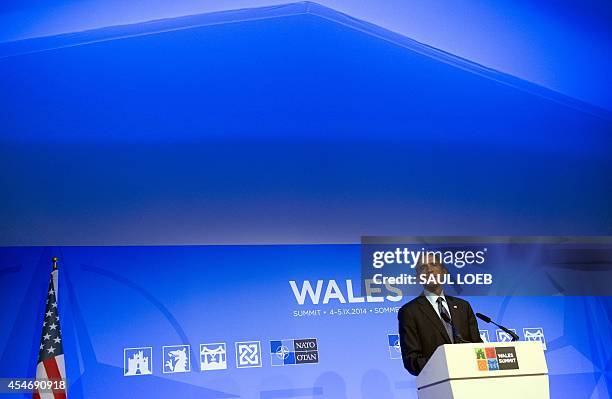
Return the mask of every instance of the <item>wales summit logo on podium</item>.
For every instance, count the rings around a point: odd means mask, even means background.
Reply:
[[[271,366],[279,366],[303,364],[311,364],[318,363],[319,358],[317,341],[314,337],[309,339],[302,339],[274,340],[270,341],[270,346]]]
[[[485,347],[483,348],[474,348],[475,352],[478,370],[481,371],[493,371],[506,370],[519,369],[518,361],[515,349],[514,347]]]

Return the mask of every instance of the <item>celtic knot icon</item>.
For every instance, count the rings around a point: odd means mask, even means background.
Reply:
[[[240,362],[243,364],[258,364],[258,354],[257,345],[253,344],[245,345],[240,346]]]
[[[260,342],[256,341],[251,341],[247,342],[242,342],[236,343],[237,355],[237,367],[261,367],[261,355]]]

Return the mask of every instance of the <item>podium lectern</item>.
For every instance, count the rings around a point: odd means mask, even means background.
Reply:
[[[477,399],[481,398],[512,399],[549,399],[548,371],[541,342],[509,342],[507,343],[477,343],[445,345],[439,346],[416,379],[419,399]]]

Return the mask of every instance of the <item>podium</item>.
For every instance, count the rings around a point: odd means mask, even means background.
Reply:
[[[419,399],[477,399],[481,398],[512,399],[549,399],[548,371],[541,342],[508,342],[506,343],[476,343],[445,345],[439,346],[416,379]]]

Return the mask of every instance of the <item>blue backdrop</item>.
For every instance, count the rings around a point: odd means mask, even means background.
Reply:
[[[416,398],[414,378],[407,373],[389,346],[388,334],[397,334],[396,307],[409,300],[392,297],[375,303],[351,301],[347,280],[355,281],[355,297],[359,281],[360,250],[358,245],[283,246],[81,247],[5,248],[0,251],[0,264],[10,266],[0,269],[3,310],[0,321],[4,327],[0,336],[0,376],[32,376],[39,340],[51,256],[60,256],[60,316],[71,396],[75,398],[128,397],[285,398],[298,397],[329,398]],[[468,297],[475,309],[513,327],[524,340],[523,328],[543,328],[547,346],[546,357],[549,366],[552,398],[607,398],[609,392],[612,339],[610,327],[611,300],[607,297]],[[270,340],[317,338],[319,363],[272,366]],[[152,375],[124,376],[124,348],[151,347]],[[186,373],[164,373],[162,347],[186,344],[191,346],[191,371]],[[199,344],[227,343],[227,369],[200,371]],[[235,342],[260,341],[261,367],[237,368]],[[300,294],[305,280],[315,287],[320,279],[322,286],[321,296],[308,296],[301,305],[289,283],[294,280]],[[342,299],[334,298],[325,303],[325,293],[331,280],[336,282]],[[496,331],[487,325],[480,324],[495,342]]]
[[[280,397],[377,398],[414,396],[414,381],[390,355],[387,335],[395,332],[394,300],[378,304],[298,304],[288,281],[337,280],[347,296],[346,279],[358,279],[360,235],[572,235],[612,234],[612,118],[608,111],[487,68],[312,3],[201,15],[0,44],[0,107],[9,112],[0,112],[0,221],[0,305],[0,377],[33,375],[51,256],[60,256],[60,304],[71,396],[89,398],[136,395],[202,397]],[[517,328],[544,328],[553,398],[608,398],[610,385],[612,304],[608,297],[490,298],[470,298],[475,308]],[[271,367],[269,340],[317,338],[320,357],[318,364]],[[124,348],[151,347],[153,375],[124,377]],[[191,373],[163,373],[162,346],[191,344]],[[227,370],[199,372],[199,343],[227,343]],[[263,367],[237,369],[234,342],[260,341]],[[294,316],[292,311],[354,309],[355,314]],[[217,244],[266,244],[273,245],[240,245],[121,247],[116,245]],[[111,245],[107,247],[71,247],[67,245]]]
[[[612,118],[609,112],[432,48],[380,28],[310,3],[194,16],[23,41],[0,45],[0,105],[11,112],[0,112],[0,167],[0,185],[10,188],[0,198],[0,219],[7,222],[0,232],[0,242],[6,245],[69,244],[356,243],[361,235],[512,235],[599,234],[612,233],[612,154]]]

